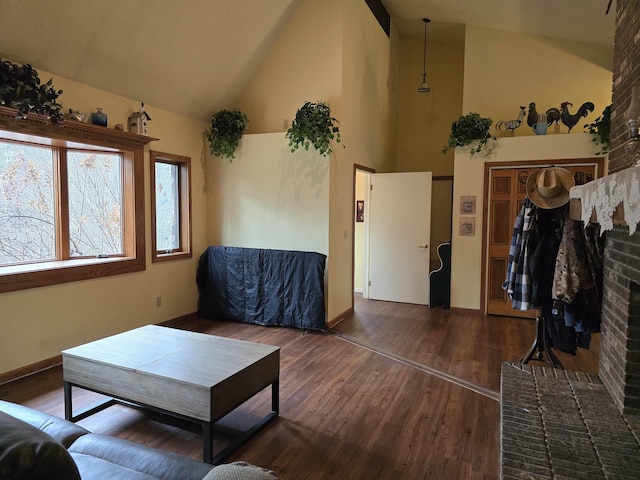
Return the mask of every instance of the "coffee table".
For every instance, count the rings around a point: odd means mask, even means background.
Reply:
[[[122,403],[149,409],[200,424],[203,429],[203,460],[214,465],[223,461],[263,427],[279,415],[279,347],[153,325],[148,325],[62,351],[65,409],[65,418],[74,422],[98,412],[116,403]],[[214,457],[212,443],[214,426],[217,421],[263,390],[271,384],[272,410],[246,431],[236,432],[237,438]],[[112,397],[108,401],[75,415],[73,411],[72,386],[93,391]]]

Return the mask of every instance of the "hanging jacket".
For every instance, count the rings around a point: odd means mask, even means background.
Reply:
[[[507,276],[502,288],[507,292],[508,298],[512,300],[512,307],[518,310],[525,311],[531,308],[531,279],[529,268],[528,239],[537,207],[527,197],[519,213],[514,222],[513,232],[512,236],[507,265]]]

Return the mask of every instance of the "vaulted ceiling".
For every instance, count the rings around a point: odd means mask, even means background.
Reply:
[[[218,109],[232,106],[234,99],[250,84],[254,70],[298,3],[312,0],[113,0],[103,2],[80,0],[5,0],[0,3],[0,57],[31,64],[36,68],[107,91],[205,121]],[[423,35],[423,17],[431,18],[428,37],[442,41],[459,41],[460,24],[470,24],[603,45],[613,45],[615,4],[607,15],[608,0],[381,0],[392,17],[392,28],[401,35]]]

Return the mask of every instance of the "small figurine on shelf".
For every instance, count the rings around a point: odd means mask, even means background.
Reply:
[[[64,114],[64,118],[67,120],[71,120],[79,122],[84,122],[86,118],[86,114],[80,111],[74,110],[70,108],[68,112]]]
[[[141,103],[139,112],[135,112],[128,117],[128,128],[129,132],[142,135],[148,135],[148,123],[151,119],[149,115],[143,110],[144,106],[144,103]]]
[[[92,124],[100,126],[107,127],[107,116],[108,115],[103,112],[101,107],[97,107],[97,111],[91,114],[90,118],[91,124]]]

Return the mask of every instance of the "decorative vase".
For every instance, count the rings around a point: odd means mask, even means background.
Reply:
[[[107,125],[107,114],[105,114],[102,110],[102,108],[98,107],[96,112],[92,113],[90,119],[92,124],[106,127]]]
[[[548,128],[546,121],[542,122],[543,121],[538,121],[532,128],[535,134],[538,135],[545,135],[547,132],[547,126]]]
[[[545,135],[547,132],[548,125],[547,120],[547,115],[545,114],[539,114],[537,123],[531,127],[533,131],[536,135]]]

